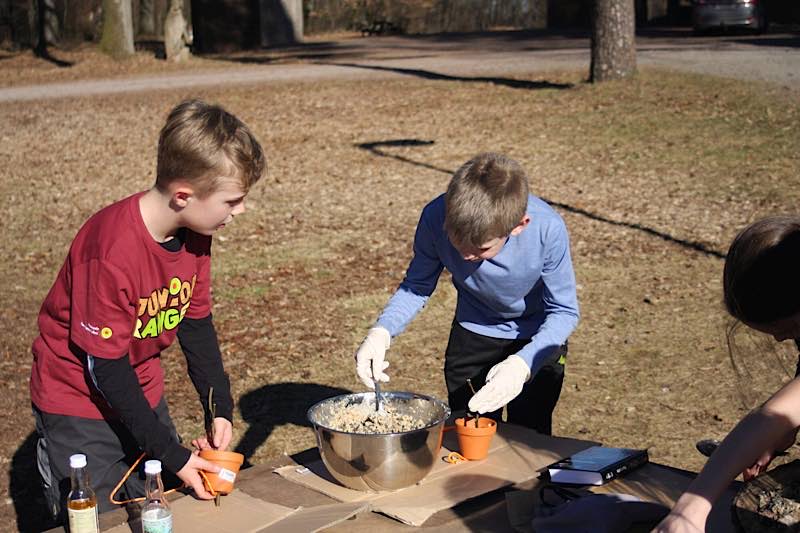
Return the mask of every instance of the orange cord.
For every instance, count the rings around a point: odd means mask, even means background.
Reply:
[[[121,501],[114,500],[114,495],[119,491],[121,487],[145,456],[143,452],[133,464],[112,491],[109,496],[109,500],[112,504],[121,505],[128,503],[144,501],[147,498],[143,497],[134,498]],[[186,486],[185,483],[178,487],[168,490],[164,492],[165,495],[176,491]],[[207,481],[204,474],[200,472],[203,477]]]

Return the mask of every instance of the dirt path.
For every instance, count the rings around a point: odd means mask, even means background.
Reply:
[[[585,35],[532,32],[504,32],[472,35],[393,37],[350,39],[311,43],[279,50],[261,51],[216,58],[231,62],[232,66],[198,71],[153,74],[111,79],[90,79],[34,85],[19,85],[0,89],[0,102],[21,101],[193,87],[290,82],[314,82],[335,79],[356,79],[407,76],[438,79],[464,79],[504,77],[557,70],[589,70],[589,41]],[[800,34],[787,32],[758,36],[745,35],[694,37],[686,29],[661,29],[637,37],[637,58],[640,66],[665,68],[780,84],[793,89],[800,89]]]

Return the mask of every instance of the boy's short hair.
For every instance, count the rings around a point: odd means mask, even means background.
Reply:
[[[451,242],[460,246],[479,247],[493,239],[506,236],[520,223],[526,212],[528,197],[528,186],[527,177],[521,166],[514,160],[500,154],[490,152],[480,154],[468,161],[455,172],[449,184],[445,197],[445,229]]]
[[[156,186],[163,191],[174,181],[183,180],[190,182],[199,196],[203,197],[215,191],[220,177],[233,176],[240,180],[242,188],[245,192],[264,174],[266,163],[262,148],[247,126],[221,106],[209,104],[200,100],[192,99],[181,102],[170,113],[159,135]]]

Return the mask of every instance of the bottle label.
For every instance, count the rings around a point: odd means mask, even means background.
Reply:
[[[150,518],[143,515],[141,519],[143,533],[172,533],[172,514],[168,516],[159,518]]]
[[[97,508],[96,506],[86,509],[79,510],[73,509],[68,509],[68,515],[69,529],[70,533],[99,533],[99,526]]]
[[[218,477],[223,480],[232,483],[234,482],[236,477],[236,473],[232,471],[222,468],[218,474]]]

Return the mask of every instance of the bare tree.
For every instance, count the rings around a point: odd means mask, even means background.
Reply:
[[[103,26],[100,44],[100,48],[106,53],[117,59],[121,59],[133,55],[134,51],[132,7],[131,0],[103,0],[102,4],[103,14]]]
[[[36,30],[34,34],[36,40],[35,41],[34,51],[37,56],[46,58],[49,57],[48,47],[56,45],[60,42],[62,25],[56,7],[55,0],[37,0],[33,3],[36,22],[35,26]]]
[[[138,34],[147,36],[148,38],[152,38],[155,34],[155,27],[156,13],[153,0],[140,0],[139,5],[139,23]]]
[[[590,82],[597,82],[625,78],[633,75],[636,71],[635,32],[635,19],[634,0],[595,0],[593,14],[592,26],[591,49]]]
[[[191,44],[191,39],[188,34],[186,21],[183,15],[183,0],[170,0],[170,6],[164,22],[164,39],[165,55],[167,60],[178,61],[183,61],[187,59],[190,54],[187,44]]]

